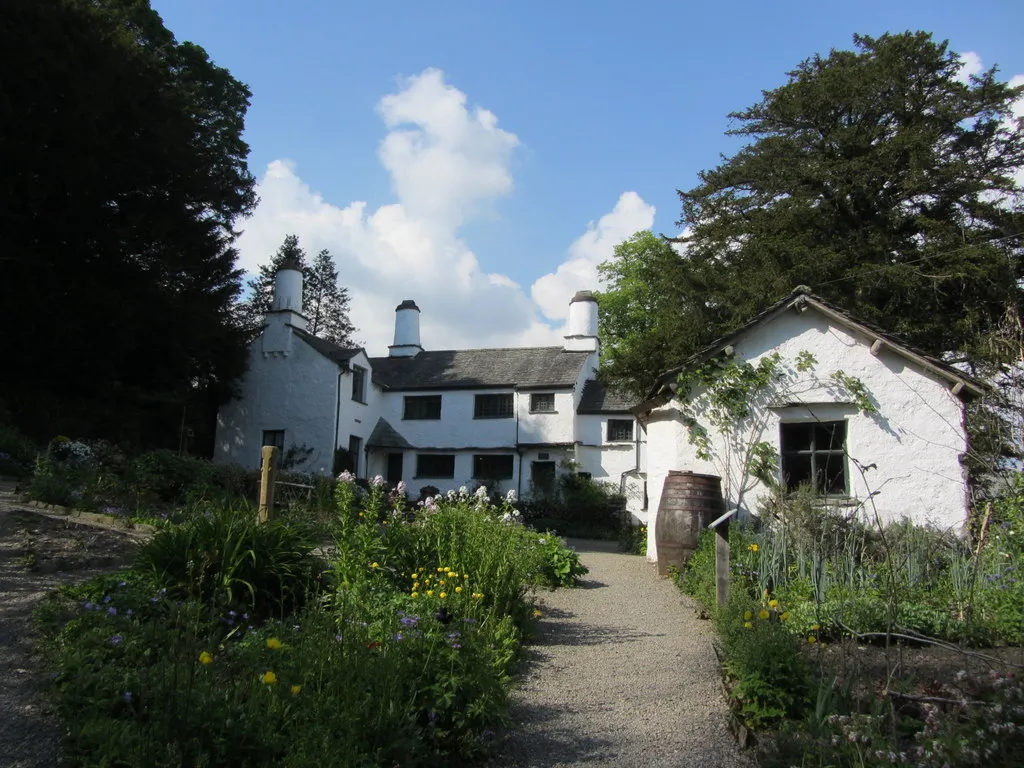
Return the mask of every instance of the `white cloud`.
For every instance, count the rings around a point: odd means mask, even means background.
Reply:
[[[979,74],[983,71],[983,67],[981,57],[975,52],[968,51],[960,55],[961,65],[957,78],[965,84],[969,84],[971,76],[975,76]]]
[[[595,224],[591,221],[586,231],[569,248],[568,259],[559,266],[555,272],[543,276],[534,282],[531,291],[532,298],[546,316],[553,320],[566,320],[568,309],[568,299],[578,290],[594,289],[599,287],[597,266],[611,257],[615,246],[638,231],[651,228],[654,221],[655,207],[645,202],[637,193],[629,191],[621,195],[612,211],[605,215]]]
[[[570,246],[566,263],[534,284],[534,302],[509,276],[484,272],[476,256],[458,236],[460,226],[514,189],[510,166],[519,138],[500,127],[494,114],[479,107],[468,108],[465,94],[445,82],[442,72],[432,69],[400,82],[400,90],[381,99],[377,109],[389,130],[379,146],[379,158],[391,178],[397,200],[373,210],[359,200],[340,206],[327,201],[301,179],[297,168],[287,160],[271,161],[259,183],[260,204],[239,238],[240,266],[251,272],[277,249],[286,234],[295,233],[309,255],[326,247],[334,256],[341,283],[350,289],[352,319],[371,355],[384,354],[392,340],[395,305],[410,297],[421,307],[421,339],[426,349],[561,344],[561,332],[542,319],[539,309],[552,319],[561,319],[574,290],[596,287],[596,264],[610,256],[614,245],[635,231],[652,225],[654,209],[633,192],[623,194],[614,209]]]

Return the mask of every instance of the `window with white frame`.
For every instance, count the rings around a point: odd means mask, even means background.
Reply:
[[[352,400],[361,403],[366,403],[366,369],[357,365],[353,365],[352,370]]]
[[[818,494],[829,496],[846,496],[849,492],[848,466],[846,449],[847,425],[846,420],[828,421],[784,422],[780,423],[780,446],[782,479],[786,490],[793,491],[803,485],[811,486]]]

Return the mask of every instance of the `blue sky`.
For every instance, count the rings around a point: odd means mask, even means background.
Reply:
[[[680,212],[675,190],[695,185],[697,174],[739,146],[725,134],[728,113],[752,104],[806,56],[852,46],[852,34],[923,29],[1011,77],[1024,72],[1024,2],[1007,0],[984,2],[758,2],[500,2],[352,2],[320,0],[151,0],[177,38],[196,42],[254,91],[245,132],[263,201],[238,242],[245,268],[266,260],[287,233],[295,232],[310,252],[328,247],[353,298],[353,317],[372,354],[389,344],[394,304],[414,297],[423,311],[423,342],[428,348],[556,343],[571,292],[596,285],[594,266],[635,228],[673,233]]]

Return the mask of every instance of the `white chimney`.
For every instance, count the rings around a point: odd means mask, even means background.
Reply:
[[[420,310],[413,300],[407,299],[396,307],[394,343],[389,349],[389,356],[394,357],[411,357],[423,351],[420,341]]]
[[[596,352],[598,348],[598,303],[591,290],[578,291],[570,301],[569,315],[564,348],[570,351],[585,351]]]
[[[262,350],[265,355],[289,355],[291,351],[291,326],[303,330],[307,330],[307,319],[302,313],[303,276],[301,267],[293,261],[284,261],[275,274],[274,292],[271,307],[265,318],[265,327],[262,336]]]

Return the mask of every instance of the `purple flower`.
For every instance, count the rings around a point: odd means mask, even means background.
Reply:
[[[111,602],[112,601],[112,597],[108,595],[103,598],[103,602],[106,604]]]
[[[116,608],[111,606],[107,610],[107,614],[110,615],[115,615],[117,614],[117,610]]]
[[[243,613],[242,615],[242,619],[248,621],[249,617],[248,613]]]
[[[94,604],[90,601],[88,601],[82,606],[86,610],[90,610],[94,608]]]
[[[400,633],[396,633],[393,638],[397,641],[402,641],[404,638],[402,634]]]
[[[456,642],[452,642],[451,644],[450,642],[450,647],[457,650],[461,648],[460,644]]]
[[[431,709],[428,713],[428,719],[432,722],[436,722],[438,719],[438,713]]]
[[[123,641],[123,636],[119,634],[114,634],[110,641],[111,645],[115,646],[120,645]]]
[[[451,640],[455,640],[460,638],[460,633],[458,632],[452,632],[447,635],[447,638]]]
[[[463,619],[464,623],[469,624],[475,624],[477,623],[476,619],[469,617]]]
[[[340,634],[336,634],[335,636],[335,640],[339,642],[343,641],[343,635]]]
[[[120,587],[124,587],[127,586],[127,582],[126,581],[122,581],[118,583]]]
[[[415,616],[408,616],[400,619],[400,623],[404,626],[409,627],[417,627],[419,619]]]
[[[129,703],[133,700],[133,695],[131,691],[127,691],[123,694],[123,698],[125,702]]]
[[[133,610],[129,608],[125,610],[125,615],[128,616],[132,616],[133,614]]]
[[[233,617],[234,617],[237,615],[235,611],[231,610],[228,611],[228,616]]]

